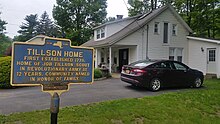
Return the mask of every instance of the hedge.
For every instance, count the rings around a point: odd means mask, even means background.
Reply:
[[[9,56],[5,57],[0,57],[0,88],[11,88],[12,86],[10,84],[10,79],[11,65],[11,57]]]
[[[97,78],[101,78],[102,77],[102,73],[100,69],[96,68],[94,70],[94,78],[96,79]]]

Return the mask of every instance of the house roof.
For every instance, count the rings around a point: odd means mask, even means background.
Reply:
[[[125,27],[119,31],[110,36],[105,39],[97,41],[94,41],[94,38],[81,45],[84,46],[99,47],[106,46],[110,46],[114,44],[127,36],[141,28],[153,19],[163,12],[167,9],[170,9],[171,11],[176,17],[183,25],[189,32],[192,32],[192,30],[180,16],[174,9],[174,8],[169,5],[168,5],[161,7],[153,11],[151,11],[142,15],[143,16],[136,16],[136,19],[129,24]]]
[[[191,36],[187,36],[188,39],[196,40],[206,42],[213,43],[220,44],[220,40],[213,39],[205,38],[197,37]]]
[[[133,19],[137,18],[141,16],[141,14],[134,16],[121,19],[117,19],[113,21],[107,22],[98,26],[94,27],[93,30],[94,30],[107,25],[120,22]]]

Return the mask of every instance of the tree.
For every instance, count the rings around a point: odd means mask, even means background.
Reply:
[[[6,29],[5,25],[7,24],[6,21],[2,20],[1,19],[0,17],[0,35],[4,33],[4,29],[5,31]],[[1,11],[0,13],[1,15]]]
[[[22,34],[14,38],[17,40],[22,41],[26,41],[34,37],[35,35],[36,37],[37,32],[37,28],[39,23],[38,20],[37,14],[29,14],[31,15],[27,15],[24,20],[27,22],[25,23],[21,23],[23,24],[19,27],[21,28],[18,32],[18,33]]]
[[[131,6],[128,10],[128,15],[130,16],[134,16],[140,14],[146,13],[146,12],[150,11],[150,9],[149,0],[142,0],[144,1],[136,0],[128,0],[128,4]]]
[[[39,22],[37,28],[37,34],[41,34],[52,37],[56,37],[59,36],[57,37],[61,36],[58,26],[54,24],[54,23],[49,17],[49,16],[46,11],[41,15],[41,19],[40,17]]]
[[[53,23],[49,17],[49,16],[45,10],[44,12],[41,16],[40,21],[39,19],[39,23],[37,27],[37,34],[43,34],[49,36],[51,36],[51,30],[53,27]]]
[[[64,37],[68,38],[72,40],[74,45],[79,45],[87,41],[91,37],[92,33],[92,29],[95,25],[96,26],[104,21],[107,14],[106,9],[107,5],[106,4],[106,0],[57,0],[57,4],[53,9],[53,16],[56,21],[56,22],[61,28]]]
[[[117,19],[114,17],[109,17],[107,18],[106,18],[104,22],[108,22],[115,21]]]
[[[8,49],[10,45],[11,47],[11,42],[12,44],[11,40],[12,41],[8,36],[5,35],[4,31],[6,30],[6,26],[4,26],[8,23],[0,18],[0,56],[3,56],[7,48]]]

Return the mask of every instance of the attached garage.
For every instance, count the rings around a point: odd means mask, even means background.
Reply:
[[[193,68],[200,70],[206,75],[216,75],[218,79],[219,77],[220,79],[220,40],[216,40],[203,38],[188,36],[187,37],[189,45],[189,60],[188,65]]]

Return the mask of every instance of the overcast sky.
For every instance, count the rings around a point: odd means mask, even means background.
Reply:
[[[16,35],[18,35],[17,31],[21,28],[18,27],[24,22],[24,17],[25,19],[26,15],[34,14],[38,14],[38,18],[46,10],[49,15],[51,19],[52,17],[52,10],[53,6],[56,2],[56,0],[0,0],[0,11],[1,13],[0,18],[8,23],[6,26],[7,30],[6,29],[7,34],[6,35],[10,36],[12,38]],[[127,17],[128,14],[126,6],[124,2],[125,1],[126,1],[127,4],[127,0],[111,0],[107,0],[107,4],[108,6],[107,10],[108,14],[107,17],[114,17],[117,15],[124,15],[124,17]]]

